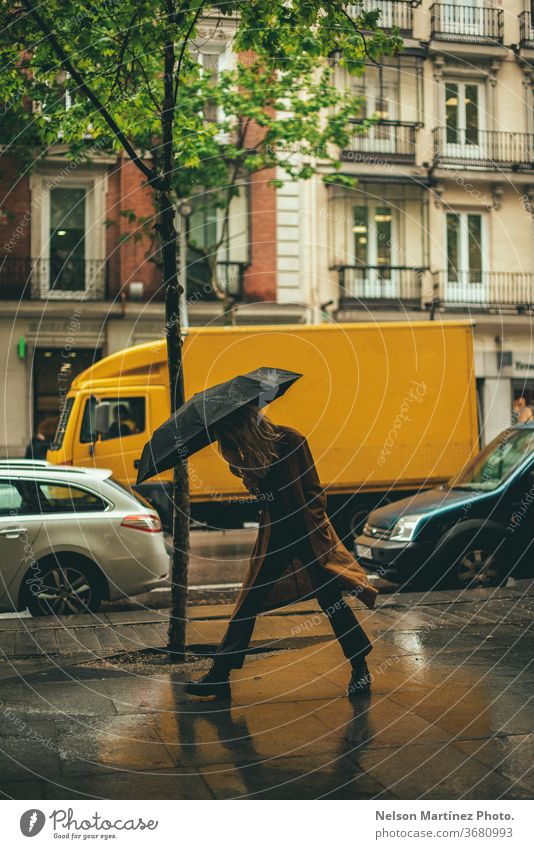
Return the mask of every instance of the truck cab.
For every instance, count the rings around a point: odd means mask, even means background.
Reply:
[[[400,500],[371,512],[362,533],[356,540],[356,554],[361,563],[393,585],[423,588],[462,588],[500,585],[513,575],[517,578],[534,574],[534,558],[532,550],[534,519],[534,425],[513,425],[497,437],[458,474],[445,484]]]
[[[132,489],[137,476],[137,467],[144,446],[153,432],[170,414],[170,404],[166,382],[165,362],[155,351],[138,353],[134,348],[100,360],[75,379],[65,400],[55,438],[47,454],[48,461],[57,464],[111,469],[114,478],[124,486]],[[173,474],[169,472],[137,490],[152,502],[163,517],[169,499]],[[105,426],[99,411],[107,413]]]

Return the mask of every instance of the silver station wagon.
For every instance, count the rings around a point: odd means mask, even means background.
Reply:
[[[29,609],[33,615],[66,615],[97,610],[103,600],[112,600],[145,592],[168,581],[170,563],[159,517],[151,506],[114,481],[110,470],[75,467],[56,466],[43,461],[5,461],[0,461],[0,611],[15,611]]]

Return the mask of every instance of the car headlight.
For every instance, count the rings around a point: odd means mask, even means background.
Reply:
[[[394,527],[391,533],[390,540],[409,541],[413,539],[418,524],[423,517],[423,515],[408,515],[401,517]]]

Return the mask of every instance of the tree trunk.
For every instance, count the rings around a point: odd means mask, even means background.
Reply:
[[[159,229],[162,242],[163,280],[165,289],[167,354],[172,413],[185,402],[182,352],[182,342],[180,332],[180,289],[178,283],[177,250],[177,235],[175,225],[175,212],[170,193],[161,190],[159,194]],[[183,660],[185,656],[186,616],[189,546],[189,519],[190,513],[188,468],[186,460],[181,460],[175,465],[173,481],[173,540],[172,583],[168,646],[173,655],[173,659]]]

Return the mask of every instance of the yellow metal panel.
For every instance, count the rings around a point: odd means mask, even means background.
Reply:
[[[275,421],[295,427],[308,437],[324,485],[333,491],[355,491],[362,488],[416,485],[447,479],[461,467],[477,449],[476,399],[471,322],[400,322],[305,326],[298,325],[192,329],[184,341],[185,397],[259,366],[281,367],[304,373],[284,397],[270,404],[267,413]],[[150,396],[151,428],[155,428],[169,416],[165,340],[124,350],[95,364],[75,380],[71,391],[144,387]],[[191,493],[194,500],[244,495],[238,480],[230,473],[212,445],[190,459]]]
[[[471,328],[467,325],[423,323],[414,325],[396,324],[360,325],[278,328],[263,328],[222,336],[215,334],[189,338],[185,348],[186,396],[258,366],[277,366],[297,371],[304,375],[284,397],[270,404],[267,413],[274,421],[294,426],[308,437],[322,480],[331,490],[350,491],[361,486],[386,487],[392,483],[445,480],[467,461],[477,440],[476,407]],[[236,492],[236,480],[227,470],[212,445],[190,459],[191,495]]]

